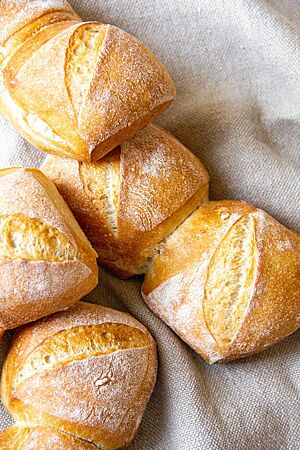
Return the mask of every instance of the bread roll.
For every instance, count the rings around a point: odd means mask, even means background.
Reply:
[[[96,450],[98,447],[90,443],[55,429],[48,427],[37,426],[32,428],[24,426],[15,425],[3,431],[0,435],[0,450]]]
[[[298,329],[300,324],[300,235],[284,227],[266,213],[242,201],[221,201],[207,203],[195,211],[167,240],[153,260],[142,288],[142,295],[150,309],[161,318],[185,341],[205,359],[211,363],[231,360],[261,351],[274,344]]]
[[[99,161],[91,164],[80,163],[70,159],[62,159],[51,156],[46,159],[41,169],[55,184],[69,205],[78,221],[98,253],[102,265],[118,276],[124,278],[145,272],[148,261],[158,243],[174,230],[196,207],[208,198],[208,174],[200,161],[171,135],[157,126],[151,124],[134,137]]]
[[[155,383],[157,367],[156,345],[146,328],[128,314],[95,305],[80,302],[68,310],[24,327],[16,334],[4,365],[1,382],[2,401],[15,420],[27,426],[48,426],[88,441],[103,449],[112,450],[128,444],[134,436]]]
[[[97,285],[98,273],[96,254],[75,220],[71,212],[53,184],[43,173],[36,169],[2,169],[0,173],[0,329],[10,329],[57,311],[66,309],[92,290]]]
[[[175,87],[167,71],[147,48],[131,35],[113,26],[94,22],[83,23],[66,2],[47,0],[43,2],[26,2],[22,0],[11,2],[6,0],[0,3],[0,13],[2,28],[0,35],[0,44],[2,48],[2,81],[0,81],[0,109],[24,137],[38,148],[50,153],[85,161],[97,160],[145,126],[156,116],[168,107],[175,95]]]

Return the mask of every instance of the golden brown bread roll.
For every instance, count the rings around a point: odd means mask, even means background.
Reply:
[[[196,207],[208,198],[208,187],[209,177],[204,167],[197,158],[171,135],[157,126],[151,124],[131,139],[97,162],[87,164],[51,156],[47,158],[41,169],[55,184],[69,205],[82,228],[98,253],[101,264],[117,275],[124,278],[145,272],[147,263],[158,243],[174,230]]]
[[[166,70],[148,49],[131,35],[113,26],[94,22],[83,23],[66,2],[48,0],[41,2],[20,0],[12,2],[6,0],[0,3],[2,58],[0,84],[0,109],[24,137],[41,150],[54,154],[86,161],[97,160],[145,126],[156,116],[168,107],[175,95],[175,87]]]
[[[1,169],[0,174],[0,329],[9,329],[37,319],[51,313],[65,309],[73,304],[89,292],[98,284],[98,272],[96,254],[77,223],[73,215],[53,184],[43,173],[36,169]]]
[[[86,441],[49,427],[38,426],[30,428],[30,427],[16,425],[6,429],[0,433],[0,450],[94,450],[98,448],[94,445]]]
[[[111,450],[128,444],[134,437],[155,383],[157,367],[156,344],[146,328],[128,314],[95,305],[80,302],[65,312],[58,313],[22,328],[16,334],[4,365],[1,382],[2,402],[17,422],[27,426],[48,426],[88,441],[103,449]]]
[[[300,235],[284,227],[266,213],[246,203],[239,201],[220,201],[207,203],[195,211],[167,240],[153,260],[142,287],[142,295],[150,309],[161,318],[185,341],[204,358],[209,362],[226,361],[246,356],[263,350],[297,330],[300,325]]]

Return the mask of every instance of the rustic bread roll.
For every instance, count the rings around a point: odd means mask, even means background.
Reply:
[[[0,35],[0,44],[2,48],[2,80],[0,84],[0,109],[24,137],[41,150],[62,156],[86,161],[97,160],[145,126],[156,116],[168,107],[175,95],[175,87],[166,70],[148,49],[136,39],[127,33],[113,26],[94,22],[82,23],[66,2],[47,0],[42,3],[34,1],[26,2],[22,0],[11,2],[6,0],[0,3],[0,13],[2,28]]]
[[[98,448],[94,445],[84,440],[75,437],[55,429],[48,427],[37,426],[32,428],[24,426],[15,425],[7,429],[0,433],[0,450],[94,450]]]
[[[56,311],[66,309],[92,290],[97,285],[98,273],[96,254],[75,220],[71,212],[53,184],[43,173],[36,169],[1,169],[0,174],[0,329],[9,329],[34,320]]]
[[[195,211],[166,241],[153,260],[142,287],[142,295],[150,309],[161,318],[185,341],[204,358],[211,363],[218,361],[227,361],[261,351],[297,330],[300,324],[300,235],[287,229],[263,211],[240,201],[220,201],[207,203]]]
[[[100,263],[116,275],[125,278],[135,274],[145,273],[147,261],[152,255],[156,245],[169,234],[200,204],[208,199],[208,174],[199,160],[170,134],[155,125],[150,125],[134,137],[99,161],[91,164],[82,163],[69,159],[62,159],[52,156],[47,158],[41,169],[55,184],[69,205],[78,221],[99,255]]]
[[[36,426],[48,426],[88,441],[103,449],[111,450],[128,444],[134,436],[155,383],[157,367],[156,345],[146,328],[128,314],[95,305],[80,302],[65,312],[56,314],[24,327],[16,334],[4,365],[2,376],[2,401],[15,420],[29,427]]]

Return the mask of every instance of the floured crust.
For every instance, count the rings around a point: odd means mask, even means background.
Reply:
[[[65,82],[65,70],[64,66],[69,42],[73,34],[81,24],[62,24],[58,23],[48,27],[37,35],[28,40],[15,54],[9,62],[3,72],[5,87],[3,98],[5,94],[23,111],[23,116],[27,126],[26,130],[30,132],[33,139],[36,135],[44,137],[44,144],[51,143],[51,152],[60,151],[64,157],[69,156],[76,152],[77,159],[83,159],[87,151],[87,146],[81,137],[77,127],[76,115],[71,104]],[[51,33],[51,39],[42,45],[38,45],[33,53],[31,49],[31,40],[35,44],[37,39],[41,39],[40,34],[47,36]],[[27,113],[36,118],[36,122],[27,120]],[[37,95],[37,85],[43,92],[43,96]]]
[[[0,259],[19,259],[27,261],[37,261],[62,262],[74,260],[77,256],[76,248],[66,239],[64,235],[55,228],[50,226],[41,220],[35,218],[31,218],[21,213],[10,215],[0,215]]]
[[[81,302],[64,313],[58,313],[48,318],[27,326],[17,332],[4,366],[2,380],[2,401],[15,419],[30,426],[43,425],[53,427],[89,441],[104,449],[112,449],[122,447],[130,442],[136,432],[144,410],[155,383],[157,367],[156,346],[151,336],[143,326],[129,315],[99,306]],[[92,345],[90,341],[96,328],[100,330],[99,340]],[[86,346],[83,354],[77,354],[76,347]],[[115,347],[111,347],[111,339],[115,332]],[[136,335],[131,345],[127,337]],[[123,334],[129,348],[121,341]],[[66,352],[70,352],[69,359],[66,359]]]
[[[91,154],[91,160],[99,159],[110,150],[132,137],[138,129],[134,126],[139,122],[139,128],[143,128],[158,114],[168,107],[175,96],[175,87],[167,71],[148,49],[135,38],[127,33],[113,26],[107,25],[105,39],[103,43],[101,54],[98,61],[94,79],[90,86],[85,105],[81,110],[78,118],[79,128],[90,144],[91,151],[95,149],[95,155]],[[119,142],[113,141],[113,137],[119,135]],[[109,90],[106,82],[110,79]],[[101,155],[102,143],[105,144]]]
[[[27,27],[9,31],[10,27],[5,23],[5,33],[10,36],[3,48],[2,67],[3,77],[0,81],[0,109],[24,136],[37,147],[46,152],[85,161],[97,160],[133,135],[169,106],[175,95],[174,84],[166,70],[149,50],[132,36],[116,27],[95,22],[79,22],[79,18],[70,8],[59,10],[50,8],[50,2],[45,2],[46,6],[40,10],[41,17],[37,15],[37,11],[30,2]],[[44,92],[42,96],[38,95],[37,89]],[[26,8],[21,18],[26,17]],[[16,13],[16,24],[19,17]]]
[[[1,220],[0,259],[1,268],[0,275],[0,327],[4,329],[12,328],[54,312],[69,307],[95,287],[98,280],[98,272],[96,260],[96,254],[75,220],[71,212],[53,184],[39,171],[35,169],[2,169],[0,173],[0,216]]]
[[[255,286],[247,314],[244,318],[242,325],[226,355],[226,360],[234,359],[238,355],[243,356],[261,351],[276,343],[297,330],[300,326],[300,235],[286,228],[260,209],[252,214],[255,226],[256,245],[259,259]]]
[[[264,212],[242,202],[236,201],[209,202],[197,210],[176,230],[161,248],[159,253],[153,260],[142,287],[142,295],[151,310],[164,320],[177,334],[210,363],[235,359],[259,352],[279,341],[299,328],[300,322],[300,257],[300,238],[298,234],[287,229]],[[234,241],[239,226],[241,226],[240,240]],[[246,227],[243,232],[243,221]]]
[[[33,450],[31,449],[41,450],[94,450],[98,447],[88,442],[60,431],[53,428],[40,426],[30,428],[25,426],[15,425],[9,428],[8,428],[0,433],[0,450]]]
[[[56,13],[61,15],[61,20],[65,17],[80,20],[79,16],[76,14],[67,1],[63,0],[15,0],[11,1],[7,0],[2,0],[0,7],[0,45],[4,47],[9,38],[16,34],[22,32],[27,28],[27,32],[23,38],[28,36],[28,29],[31,33],[35,31],[35,25],[38,20],[52,13]]]
[[[145,272],[148,260],[153,254],[155,248],[168,235],[198,206],[208,198],[208,174],[199,160],[170,134],[155,125],[151,124],[131,139],[94,164],[81,164],[71,160],[48,157],[41,168],[52,180],[69,205],[78,221],[98,252],[101,264],[117,275],[125,278],[132,275]]]

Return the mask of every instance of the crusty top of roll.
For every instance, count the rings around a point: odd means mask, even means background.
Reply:
[[[26,29],[30,29],[30,26],[46,15],[55,12],[60,13],[60,19],[63,20],[64,18],[80,20],[79,16],[76,14],[67,1],[63,0],[2,0],[0,6],[0,45],[5,48],[8,39],[18,32],[23,33]],[[32,29],[32,32],[36,31],[36,24],[34,29]]]
[[[5,329],[15,327],[23,323],[37,319],[45,315],[65,308],[86,294],[98,283],[98,271],[95,252],[74,218],[70,210],[51,181],[41,172],[36,169],[17,169],[11,168],[0,170],[0,288],[0,327]],[[11,283],[6,283],[9,278]]]
[[[207,203],[194,212],[167,240],[153,260],[142,289],[143,296],[150,308],[162,318],[185,340],[209,362],[233,359],[263,350],[296,330],[300,324],[300,235],[284,227],[266,213],[241,201],[222,201]]]
[[[53,428],[40,426],[32,427],[33,428],[19,425],[15,425],[5,430],[0,433],[0,450],[94,450],[98,448],[93,444],[60,431]]]
[[[145,327],[128,314],[95,305],[79,302],[76,306],[30,325],[24,327],[16,334],[5,364],[2,379],[2,399],[4,404],[16,420],[29,425],[47,425],[94,443],[104,449],[113,449],[125,445],[133,438],[154,385],[157,367],[155,343]]]
[[[153,253],[155,246],[163,239],[202,202],[207,199],[209,176],[203,165],[195,156],[170,134],[156,125],[151,124],[100,160],[91,164],[79,163],[73,160],[48,156],[41,168],[55,183],[59,191],[66,200],[83,229],[98,252],[101,261],[112,262],[125,272],[139,273],[144,272],[147,260]]]

